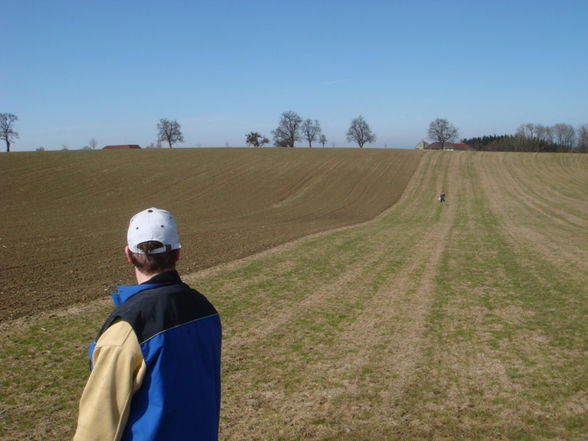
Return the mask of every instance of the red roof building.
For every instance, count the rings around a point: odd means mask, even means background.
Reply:
[[[142,148],[138,145],[108,145],[102,148],[105,149],[110,149],[114,150],[119,149],[140,149]]]

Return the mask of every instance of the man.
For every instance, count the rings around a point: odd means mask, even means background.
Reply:
[[[203,295],[182,282],[175,268],[180,255],[180,244],[175,219],[168,211],[150,207],[131,218],[124,252],[129,263],[133,264],[138,285],[119,286],[118,291],[112,295],[116,308],[104,324],[90,350],[91,373],[81,398],[78,423],[74,441],[114,441],[217,440],[220,408],[220,382],[221,326],[219,314]]]

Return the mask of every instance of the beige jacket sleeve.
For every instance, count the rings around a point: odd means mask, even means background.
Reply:
[[[137,338],[131,327],[127,322],[120,320],[111,325],[100,337],[93,352],[93,368],[80,400],[78,423],[73,441],[119,441],[122,435],[129,415],[131,398],[141,385],[145,374],[146,368]]]

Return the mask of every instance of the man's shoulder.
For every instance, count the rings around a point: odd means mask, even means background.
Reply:
[[[127,322],[121,319],[117,319],[112,323],[104,333],[100,336],[99,343],[100,346],[123,346],[127,340],[133,336],[133,329],[131,325]]]
[[[118,316],[129,323],[137,335],[140,342],[146,341],[153,336],[172,328],[207,317],[219,315],[214,307],[203,294],[181,282],[176,284],[163,285],[143,291],[127,301],[119,308]]]
[[[180,281],[179,283],[163,284],[147,289],[134,296],[122,305],[120,309],[125,309],[129,310],[147,308],[155,308],[160,309],[171,308],[180,305],[195,313],[202,310],[210,310],[214,308],[205,296],[197,290]]]

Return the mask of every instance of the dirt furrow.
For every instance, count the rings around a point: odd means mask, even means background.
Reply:
[[[0,178],[5,193],[0,212],[5,227],[1,238],[0,277],[0,321],[92,300],[101,296],[107,283],[130,283],[132,279],[125,265],[122,253],[118,257],[112,253],[124,245],[124,232],[131,214],[149,206],[160,206],[173,212],[178,218],[184,249],[181,270],[191,272],[243,257],[297,238],[336,227],[359,223],[372,218],[393,204],[401,194],[421,156],[418,152],[398,151],[315,151],[276,149],[260,150],[222,149],[182,150],[177,151],[93,152],[53,152],[49,154],[18,154],[0,161],[4,172]],[[362,185],[377,194],[376,198],[355,198],[351,203],[345,199],[351,193],[362,192]],[[391,172],[381,176],[371,172],[382,162]],[[309,185],[310,190],[294,189],[298,185]],[[92,254],[80,255],[80,250],[90,249]],[[161,161],[169,165],[165,171],[160,168]],[[284,204],[273,206],[281,200],[289,200]]]
[[[577,228],[588,228],[588,217],[580,217],[571,212],[561,208],[560,203],[561,193],[555,192],[548,199],[549,190],[543,190],[544,188],[548,189],[551,185],[544,185],[540,186],[531,180],[528,175],[523,176],[519,173],[521,169],[517,167],[515,163],[516,157],[510,156],[500,157],[501,161],[500,166],[494,165],[493,170],[493,183],[499,186],[497,195],[502,195],[506,192],[511,194],[517,205],[526,206],[529,210],[533,210],[537,216],[558,224],[562,228],[567,228],[573,230]],[[543,184],[550,183],[557,184],[558,182],[554,181],[554,177],[559,175],[556,173],[545,173],[542,177]],[[494,162],[498,157],[488,157],[490,161]],[[501,179],[494,179],[499,176]],[[509,198],[502,198],[503,201]],[[540,187],[542,191],[537,190]]]
[[[588,233],[578,236],[579,225],[578,218],[563,210],[559,210],[556,217],[544,209],[543,204],[538,204],[536,199],[532,199],[522,188],[534,186],[521,176],[513,182],[512,172],[506,173],[502,171],[504,167],[494,163],[498,158],[488,157],[492,165],[485,160],[484,164],[476,163],[477,175],[482,179],[481,186],[488,192],[487,199],[493,211],[504,225],[503,230],[517,246],[533,251],[542,258],[546,258],[561,267],[561,270],[567,272],[572,275],[578,271],[588,271]],[[554,177],[545,174],[544,179],[547,186]],[[586,204],[576,198],[576,206],[581,207]],[[567,215],[571,217],[568,222],[563,222]],[[515,158],[503,157],[502,161]],[[519,189],[513,190],[516,185]],[[520,222],[523,218],[526,222]]]

